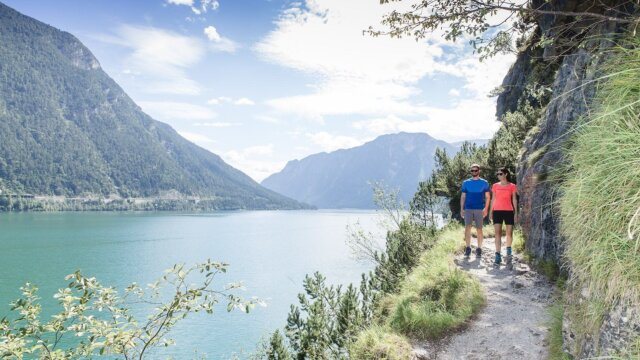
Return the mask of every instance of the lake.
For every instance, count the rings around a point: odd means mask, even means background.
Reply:
[[[163,357],[171,355],[179,359],[194,357],[195,351],[212,359],[227,359],[235,355],[243,358],[254,349],[257,342],[285,324],[290,304],[297,303],[297,294],[301,292],[304,275],[318,270],[327,276],[329,283],[359,283],[361,273],[371,269],[373,265],[360,263],[353,259],[346,243],[348,225],[359,222],[363,229],[375,232],[381,239],[384,231],[378,224],[379,216],[373,211],[254,211],[187,214],[158,212],[128,213],[107,212],[49,213],[0,213],[0,319],[9,312],[9,303],[19,297],[19,287],[30,281],[39,287],[44,311],[50,314],[56,303],[52,297],[58,288],[66,287],[64,276],[80,269],[85,275],[94,276],[102,283],[120,289],[133,282],[147,284],[157,279],[163,271],[176,263],[194,264],[209,259],[230,263],[230,271],[215,282],[221,285],[242,280],[246,288],[240,295],[247,298],[256,296],[267,301],[267,307],[258,307],[250,313],[217,311],[213,316],[197,314],[187,319],[171,333],[177,345],[162,352]]]

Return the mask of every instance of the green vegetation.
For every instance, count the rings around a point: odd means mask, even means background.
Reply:
[[[7,359],[37,358],[54,360],[86,358],[105,356],[121,356],[125,359],[143,359],[151,356],[153,348],[170,346],[174,342],[167,336],[175,325],[190,314],[200,312],[212,314],[216,306],[222,301],[226,302],[227,312],[237,308],[247,312],[257,304],[255,300],[245,301],[232,293],[241,284],[231,284],[218,288],[213,287],[214,278],[227,270],[228,264],[208,261],[190,268],[178,264],[167,270],[160,279],[144,288],[134,283],[127,287],[121,295],[115,288],[103,286],[96,279],[87,277],[77,272],[66,277],[70,282],[67,288],[60,289],[55,296],[61,308],[60,312],[46,319],[41,315],[42,309],[35,285],[27,284],[21,288],[22,297],[11,304],[12,315],[0,320],[0,357]],[[132,309],[140,304],[147,304],[154,309],[147,317],[135,317]]]
[[[449,201],[449,207],[453,218],[460,218],[460,187],[463,180],[470,177],[469,170],[471,164],[476,163],[481,165],[482,169],[481,176],[491,183],[498,182],[495,172],[501,167],[507,167],[512,175],[516,173],[517,165],[524,140],[537,123],[542,109],[531,106],[528,101],[536,102],[546,101],[546,95],[534,95],[530,89],[524,91],[523,96],[527,101],[521,101],[517,111],[507,113],[503,116],[500,128],[486,146],[478,146],[468,143],[464,143],[460,151],[451,158],[444,150],[438,149],[435,154],[436,162],[436,169],[431,181],[435,184],[437,194],[446,197]],[[493,235],[486,234],[493,234],[493,227],[483,234],[488,237]],[[516,183],[515,174],[508,178],[512,182]]]
[[[248,201],[242,204],[228,199],[202,199],[185,197],[178,199],[148,198],[103,199],[79,198],[53,199],[44,197],[38,197],[4,196],[0,195],[0,211],[85,211],[202,211],[225,210],[254,209],[272,209],[274,205],[263,200]]]
[[[573,321],[583,326],[576,326],[577,330],[596,331],[602,320],[602,314],[613,304],[627,304],[640,307],[640,194],[640,123],[638,119],[640,112],[640,70],[639,38],[634,38],[629,46],[617,48],[606,70],[610,77],[598,90],[593,111],[578,125],[567,154],[570,165],[566,171],[562,197],[560,201],[561,217],[561,230],[566,239],[566,254],[571,270],[570,282],[577,289],[588,289],[590,299],[600,299],[596,302],[590,300],[587,306],[577,307],[568,312]]]
[[[458,269],[453,262],[453,253],[461,247],[460,235],[463,230],[457,225],[445,231],[438,236],[437,244],[423,255],[419,263],[403,282],[399,293],[390,295],[390,301],[382,301],[387,307],[388,318],[384,322],[399,333],[416,338],[439,338],[447,332],[461,325],[477,312],[484,303],[484,296],[478,281],[466,273]]]
[[[356,360],[366,360],[381,359],[392,360],[406,360],[412,358],[412,346],[405,337],[398,335],[388,328],[374,325],[361,332],[358,336],[356,341],[350,346],[350,358]]]
[[[460,188],[463,180],[469,178],[469,169],[472,163],[486,164],[486,148],[465,141],[457,153],[453,157],[449,157],[445,150],[437,149],[435,154],[436,166],[434,179],[436,184],[436,190],[439,195],[446,197],[449,201],[449,207],[451,212],[452,218],[460,218]]]
[[[513,230],[513,237],[512,248],[515,253],[521,254],[525,254],[525,239],[522,230],[519,228]]]
[[[219,157],[187,141],[168,125],[154,120],[144,113],[101,68],[91,52],[73,36],[23,15],[0,3],[0,126],[0,194],[5,195],[23,195],[27,194],[95,198],[103,198],[113,194],[121,198],[146,197],[160,197],[167,192],[213,199],[216,209],[251,209],[304,208],[301,204],[262,187],[246,175],[228,165]],[[10,210],[25,210],[39,207],[27,202],[26,206],[14,205]]]
[[[514,43],[521,46],[524,37],[531,32],[538,18],[543,15],[551,15],[569,20],[555,25],[549,35],[540,37],[532,45],[540,48],[550,45],[556,40],[551,36],[564,37],[562,45],[566,47],[579,45],[582,38],[604,20],[620,24],[638,24],[638,19],[632,7],[619,6],[620,3],[595,0],[582,0],[579,7],[571,7],[571,11],[563,11],[563,7],[553,6],[546,7],[534,2],[510,2],[454,0],[420,0],[405,8],[391,11],[384,17],[383,24],[390,28],[386,30],[378,30],[370,27],[368,31],[372,36],[387,35],[394,37],[407,36],[421,40],[435,31],[442,31],[445,40],[454,41],[462,38],[467,39],[476,52],[481,55],[481,59],[493,56],[498,53],[513,51],[514,37],[520,36]],[[510,12],[510,16],[506,20],[501,16],[494,16],[499,12]],[[380,0],[381,5],[401,1],[399,0]],[[572,35],[565,35],[571,31]]]
[[[564,310],[562,304],[555,304],[549,308],[550,320],[548,324],[550,329],[547,337],[549,345],[549,360],[568,360],[570,359],[569,355],[564,352],[562,348],[563,344],[563,338],[562,329]]]
[[[368,276],[363,275],[359,289],[350,284],[347,288],[326,285],[324,277],[318,273],[306,277],[304,283],[305,292],[299,295],[300,306],[292,305],[285,330],[286,340],[277,333],[272,336],[269,344],[261,356],[270,359],[304,358],[323,359],[408,359],[411,349],[407,338],[438,338],[464,323],[479,310],[484,303],[484,296],[478,281],[459,269],[453,262],[453,254],[461,249],[460,234],[462,230],[460,226],[451,226],[444,230],[437,232],[412,222],[406,217],[401,221],[398,230],[390,231],[387,237],[387,251],[382,254],[376,254],[377,266]]]

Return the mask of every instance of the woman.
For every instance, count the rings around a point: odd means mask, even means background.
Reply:
[[[493,222],[495,231],[495,244],[496,248],[495,263],[498,266],[502,260],[501,254],[502,230],[502,224],[506,223],[506,233],[507,255],[509,261],[512,255],[513,226],[517,221],[517,189],[516,185],[508,181],[509,173],[507,167],[501,167],[496,174],[500,182],[493,184],[491,192],[492,196],[489,213],[489,215]]]

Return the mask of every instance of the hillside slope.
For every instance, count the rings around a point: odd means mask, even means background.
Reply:
[[[221,158],[187,141],[168,125],[157,121],[146,115],[104,71],[89,50],[72,35],[25,16],[0,3],[0,123],[0,189],[7,193],[24,193],[73,196],[114,194],[125,197],[142,197],[157,196],[167,192],[215,198],[217,208],[300,208],[301,204],[264,188],[244,174],[225,163]]]

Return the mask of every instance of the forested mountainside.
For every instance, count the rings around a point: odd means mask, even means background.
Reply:
[[[0,3],[0,189],[5,194],[20,194],[82,196],[154,197],[169,193],[213,199],[215,208],[228,209],[299,208],[305,206],[261,186],[245,174],[225,163],[220,157],[189,142],[168,125],[157,121],[145,114],[101,68],[99,62],[83,44],[73,36],[20,13]]]

